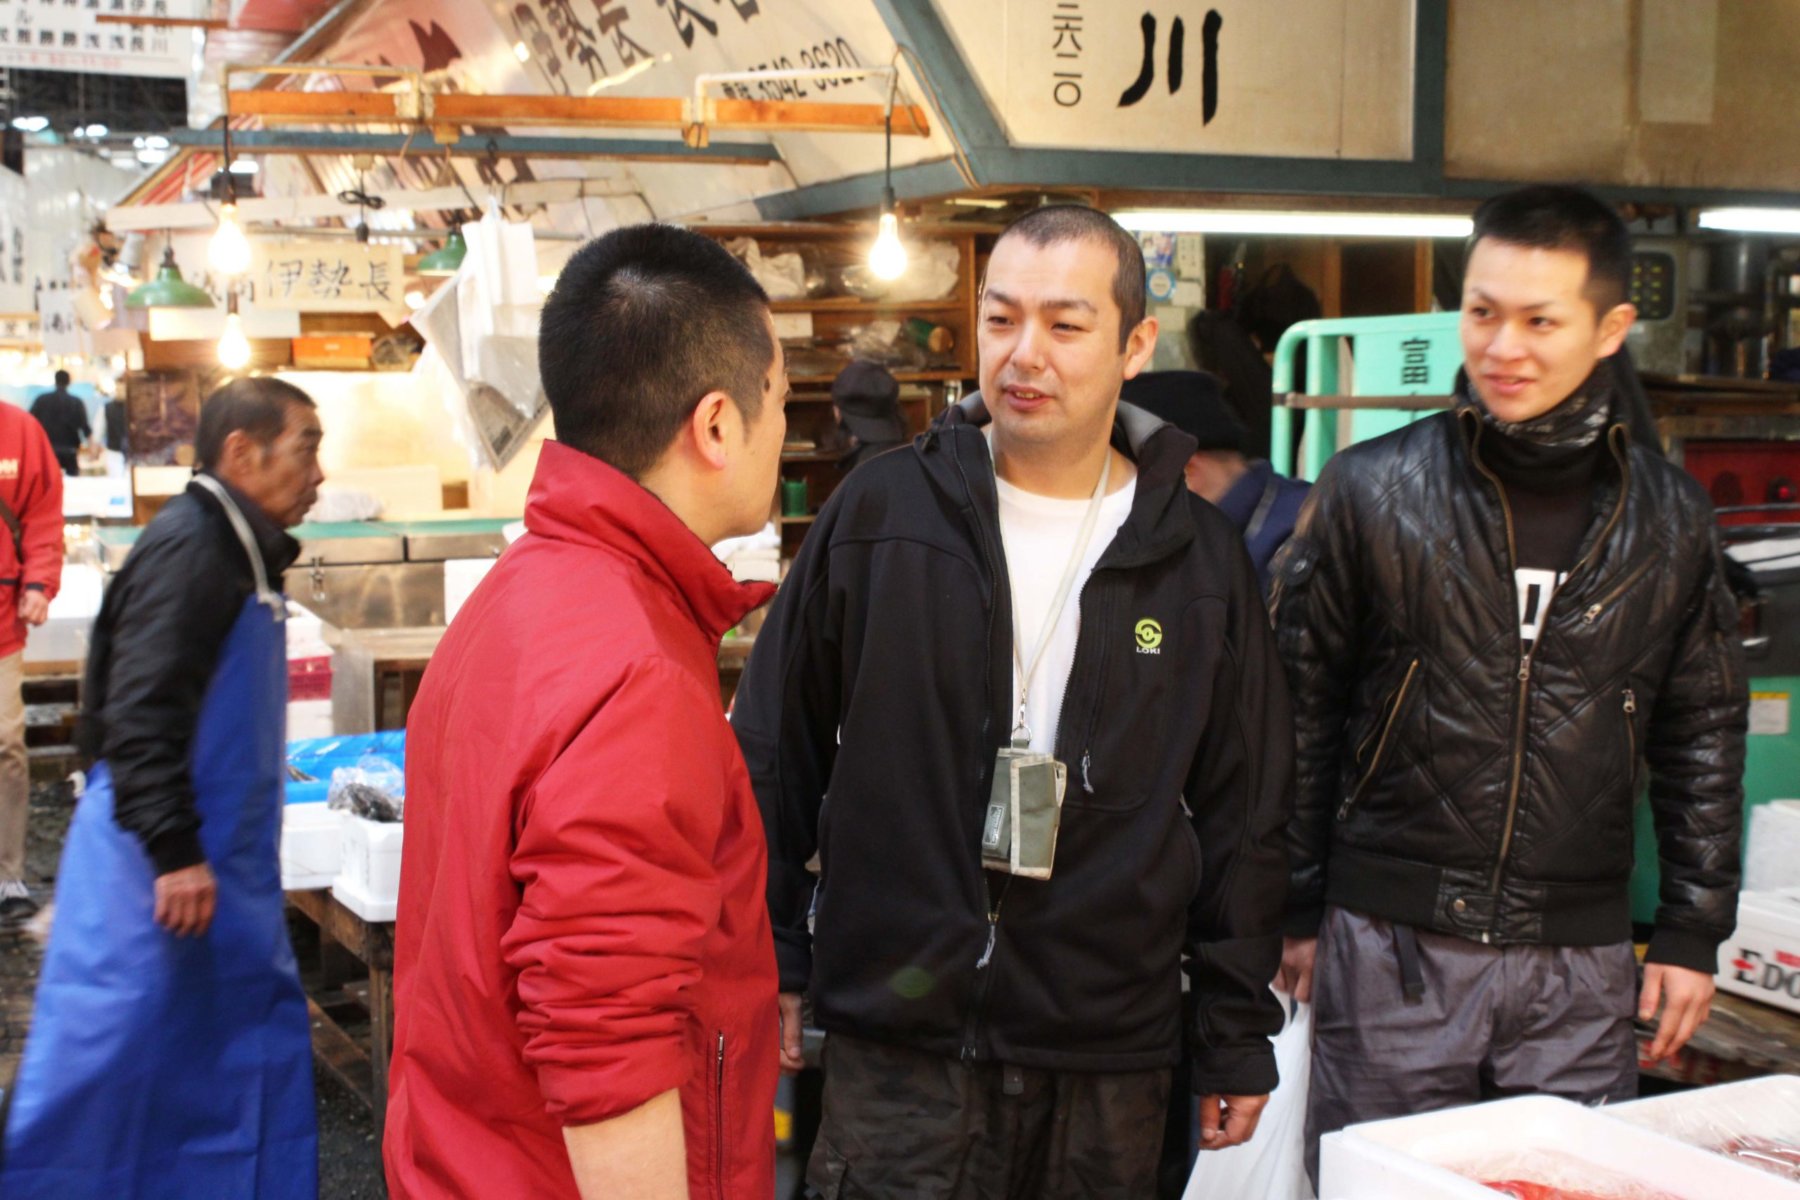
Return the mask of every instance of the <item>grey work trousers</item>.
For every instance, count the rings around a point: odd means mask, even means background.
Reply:
[[[1423,994],[1409,999],[1404,992],[1394,923],[1335,907],[1326,910],[1313,976],[1314,1035],[1306,1136],[1308,1172],[1317,1180],[1320,1137],[1352,1124],[1448,1108],[1511,1095],[1545,1093],[1585,1103],[1628,1100],[1636,1096],[1638,1063],[1633,1023],[1638,994],[1637,964],[1630,942],[1593,946],[1486,945],[1454,936],[1414,929]]]
[[[0,884],[24,880],[26,835],[29,807],[29,771],[25,738],[25,714],[22,696],[22,671],[23,651],[0,658]]]
[[[1114,1074],[1036,1070],[990,1063],[966,1064],[954,1058],[832,1034],[825,1041],[823,1118],[806,1177],[814,1196],[835,1200],[1154,1200],[1171,1074],[1169,1069]]]

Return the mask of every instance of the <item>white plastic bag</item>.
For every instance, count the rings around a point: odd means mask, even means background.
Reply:
[[[1305,1171],[1304,1135],[1311,1053],[1312,1007],[1276,993],[1291,1015],[1282,1032],[1272,1039],[1280,1080],[1261,1116],[1257,1129],[1249,1143],[1224,1150],[1200,1152],[1182,1200],[1227,1200],[1236,1196],[1264,1200],[1316,1200]]]

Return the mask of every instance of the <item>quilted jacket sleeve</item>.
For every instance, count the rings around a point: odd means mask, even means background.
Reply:
[[[843,684],[829,589],[829,542],[839,505],[828,503],[807,537],[771,607],[734,698],[731,720],[749,771],[764,824],[769,856],[768,899],[782,993],[803,992],[811,980],[811,937],[809,921],[816,880],[807,865],[818,849],[818,821],[837,751],[837,725]]]
[[[1295,737],[1294,812],[1287,835],[1291,880],[1287,902],[1286,934],[1297,937],[1314,936],[1323,917],[1326,859],[1337,796],[1352,682],[1356,674],[1356,634],[1360,619],[1356,527],[1344,469],[1344,455],[1329,461],[1309,495],[1295,532],[1274,562],[1271,602],[1281,663],[1286,671],[1292,700]]]
[[[1661,893],[1647,960],[1713,973],[1718,946],[1734,930],[1740,870],[1740,845],[1748,697],[1736,602],[1727,584],[1714,537],[1650,718],[1646,757],[1650,770],[1650,798],[1659,849]]]
[[[1226,621],[1224,659],[1215,677],[1211,711],[1218,715],[1189,776],[1187,795],[1202,855],[1202,886],[1189,911],[1188,948],[1194,991],[1197,996],[1192,1085],[1199,1094],[1260,1095],[1272,1091],[1278,1079],[1269,1038],[1283,1027],[1283,1010],[1268,986],[1280,962],[1282,903],[1288,875],[1284,839],[1291,815],[1292,734],[1288,698],[1253,566],[1241,547],[1233,546],[1232,595]]]
[[[691,676],[661,659],[633,662],[584,728],[537,780],[520,811],[509,869],[520,890],[519,908],[501,944],[506,963],[516,974],[524,1061],[535,1071],[548,1114],[565,1124],[586,1124],[620,1115],[683,1083],[692,1063],[684,1042],[705,939],[721,915],[721,893],[712,863],[726,805],[728,744],[696,744],[696,738],[726,737],[685,717],[716,698],[701,694]]]

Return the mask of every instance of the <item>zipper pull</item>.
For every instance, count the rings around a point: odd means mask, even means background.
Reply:
[[[1526,656],[1522,657],[1517,677],[1521,683],[1528,682],[1530,677],[1531,658],[1528,653]]]
[[[1602,611],[1603,605],[1596,603],[1587,609],[1583,615],[1583,623],[1589,625],[1593,624]]]
[[[1623,691],[1623,709],[1626,714],[1634,714],[1637,710],[1637,705],[1633,689],[1628,688]]]
[[[997,912],[991,911],[988,914],[989,927],[986,945],[983,953],[976,964],[976,970],[986,969],[994,953],[997,935]]]
[[[725,1032],[719,1031],[717,1038],[717,1056],[716,1060],[717,1074],[717,1081],[722,1087],[724,1074],[725,1058]]]
[[[1085,749],[1081,761],[1082,787],[1087,794],[1094,794],[1094,789],[1091,783],[1089,773],[1091,762],[1091,751]]]
[[[1341,822],[1347,819],[1351,809],[1351,805],[1349,800],[1345,800],[1337,810],[1336,819]]]

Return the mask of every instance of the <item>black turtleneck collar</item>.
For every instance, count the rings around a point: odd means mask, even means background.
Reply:
[[[1583,488],[1591,484],[1608,458],[1605,431],[1614,421],[1612,374],[1603,360],[1581,386],[1552,410],[1530,421],[1514,423],[1498,419],[1488,410],[1464,372],[1459,372],[1456,385],[1458,408],[1471,410],[1481,423],[1474,449],[1483,465],[1489,468],[1508,488],[1548,494]]]

